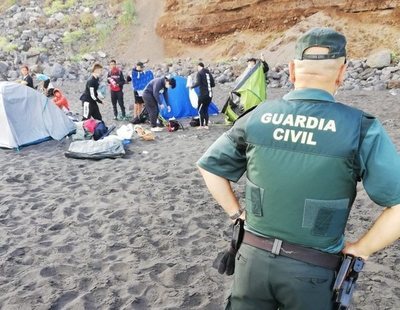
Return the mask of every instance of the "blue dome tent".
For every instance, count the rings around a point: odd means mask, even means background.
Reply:
[[[161,116],[166,119],[173,118],[181,118],[197,116],[199,111],[193,107],[189,97],[189,88],[185,85],[187,85],[187,78],[179,76],[173,76],[176,81],[176,87],[173,89],[168,89],[168,95],[169,103],[171,107],[171,112],[168,113],[167,108],[160,111]],[[212,102],[209,107],[209,114],[214,115],[219,113],[217,106]],[[162,95],[161,97],[163,101],[164,100]],[[195,90],[198,92],[198,89]]]

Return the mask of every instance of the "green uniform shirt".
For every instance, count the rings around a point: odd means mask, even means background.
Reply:
[[[344,246],[343,233],[351,206],[355,198],[357,181],[362,180],[369,197],[376,203],[382,206],[389,207],[400,203],[400,159],[393,144],[378,120],[361,111],[336,102],[330,94],[322,90],[315,89],[294,90],[279,101],[267,101],[239,119],[231,129],[220,137],[207,151],[198,162],[199,166],[212,173],[236,183],[246,171],[246,228],[258,234],[277,238],[330,252],[339,252]]]

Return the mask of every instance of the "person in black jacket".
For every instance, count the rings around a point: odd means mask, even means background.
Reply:
[[[110,66],[110,72],[108,73],[107,80],[110,87],[111,98],[112,106],[113,106],[114,120],[118,120],[118,116],[117,103],[120,105],[122,119],[126,118],[123,94],[123,85],[125,84],[125,80],[122,71],[116,65],[116,61],[111,59]]]
[[[33,84],[33,80],[29,73],[29,69],[27,65],[23,65],[20,70],[22,75],[22,81],[21,79],[20,83],[29,87],[34,88]]]
[[[102,116],[99,109],[98,104],[103,102],[99,98],[97,93],[99,86],[99,78],[102,73],[103,69],[102,65],[98,64],[94,64],[92,71],[92,77],[87,81],[86,85],[85,90],[80,99],[83,105],[83,120],[90,119],[88,118],[93,118],[102,121]]]
[[[214,79],[209,70],[205,68],[203,63],[201,61],[198,65],[198,71],[195,83],[190,88],[200,87],[200,93],[198,99],[198,108],[200,120],[200,128],[209,129],[208,124],[209,120],[208,109],[212,99],[213,94],[212,89],[215,85]]]
[[[162,103],[160,99],[160,95],[163,95],[169,112],[170,111],[170,107],[168,99],[168,95],[167,88],[175,88],[176,82],[174,78],[161,77],[151,80],[145,88],[142,96],[147,112],[148,112],[151,125],[151,131],[162,131],[162,128],[157,126],[157,120],[159,112],[159,107],[164,108]]]

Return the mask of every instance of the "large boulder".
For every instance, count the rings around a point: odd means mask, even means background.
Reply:
[[[56,79],[61,78],[63,78],[65,73],[65,69],[61,64],[57,63],[55,63],[52,68],[51,75],[51,77]]]
[[[8,78],[9,76],[10,80],[15,80],[19,77],[19,73],[15,70],[10,70],[8,73]]]
[[[387,82],[387,88],[390,89],[396,89],[394,88],[399,89],[400,87],[400,80],[391,80]]]
[[[222,84],[229,82],[229,77],[224,74],[221,75],[216,78],[216,82]]]
[[[97,53],[100,58],[104,58],[108,55],[106,53],[102,51],[98,51]]]
[[[370,67],[373,68],[382,68],[390,66],[391,60],[391,51],[388,49],[384,49],[382,50],[378,50],[374,52],[369,56],[368,56],[366,64]]]
[[[83,61],[84,60],[89,61],[94,61],[95,59],[95,57],[89,53],[85,54],[82,56]]]
[[[0,61],[0,73],[6,73],[8,70],[9,66],[6,62],[2,61]]]
[[[56,13],[54,16],[55,19],[60,22],[63,21],[63,20],[65,16],[63,13],[59,12],[60,13]]]

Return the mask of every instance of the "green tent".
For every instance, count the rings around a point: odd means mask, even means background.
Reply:
[[[261,103],[266,100],[266,88],[265,75],[263,69],[263,62],[257,61],[256,65],[249,70],[244,72],[240,78],[239,76],[238,82],[233,90],[232,90],[228,99],[221,112],[226,115],[225,119],[227,123],[231,124],[242,114],[249,109]]]

